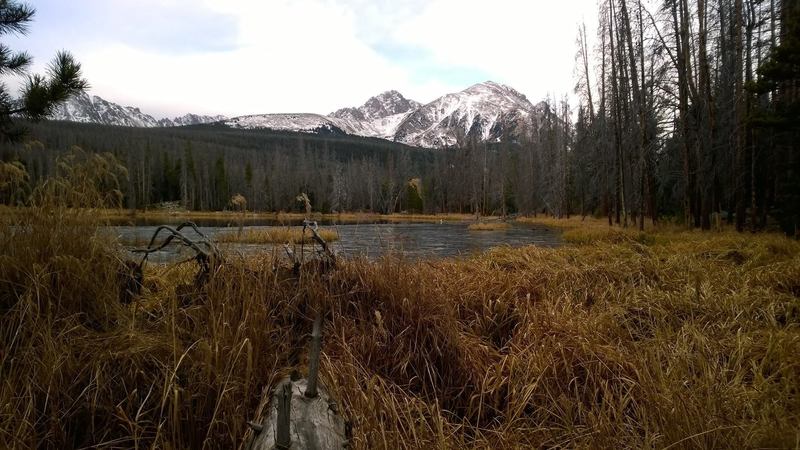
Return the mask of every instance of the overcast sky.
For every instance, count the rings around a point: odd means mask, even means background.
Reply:
[[[577,26],[584,19],[591,35],[596,23],[596,0],[116,0],[43,0],[29,2],[38,10],[28,36],[5,40],[16,49],[26,49],[35,57],[35,70],[41,71],[60,48],[70,50],[83,65],[85,76],[92,86],[91,93],[121,104],[136,106],[157,117],[190,113],[237,115],[276,112],[307,112],[326,113],[344,106],[358,106],[371,96],[393,88],[421,103],[489,79],[513,86],[535,102],[550,94],[559,97],[573,90]]]

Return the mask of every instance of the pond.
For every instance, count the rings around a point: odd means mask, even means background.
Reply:
[[[468,223],[460,222],[426,223],[373,223],[326,225],[324,227],[338,231],[339,240],[332,242],[330,247],[339,255],[344,257],[365,256],[372,259],[391,252],[414,258],[451,257],[464,256],[481,252],[493,247],[504,246],[518,247],[528,245],[554,247],[561,244],[559,231],[541,226],[513,224],[507,229],[491,231],[474,231],[468,229]],[[160,223],[109,226],[105,229],[130,247],[144,247]],[[219,243],[223,251],[247,254],[276,251],[283,253],[282,247],[272,244]],[[177,260],[191,255],[185,248],[172,246],[148,258],[153,262],[164,262]],[[213,239],[216,234],[235,232],[236,226],[204,223],[199,225],[200,232]],[[245,228],[266,228],[270,225],[246,224]]]

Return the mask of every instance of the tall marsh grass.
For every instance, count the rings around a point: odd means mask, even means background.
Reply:
[[[509,224],[505,222],[501,222],[480,222],[471,224],[468,226],[468,230],[473,231],[501,231],[510,228]]]
[[[306,231],[304,234],[302,227],[283,227],[253,228],[247,227],[240,232],[228,231],[218,234],[215,238],[218,242],[233,243],[253,243],[257,244],[266,243],[270,243],[283,244],[281,243],[308,244],[313,243],[313,235],[311,231]],[[318,232],[319,236],[327,242],[332,242],[339,239],[339,235],[335,230],[322,228]]]
[[[326,309],[321,380],[340,400],[340,409],[353,426],[353,448],[518,448],[523,447],[668,448],[795,448],[800,441],[800,243],[779,236],[724,233],[707,234],[649,230],[645,239],[637,233],[599,232],[561,248],[498,249],[469,259],[413,262],[397,258],[343,261],[327,276],[278,270],[270,256],[245,260],[233,259],[212,273],[206,285],[192,285],[194,266],[147,267],[142,294],[130,304],[119,303],[122,265],[113,243],[99,236],[88,216],[61,209],[4,215],[0,247],[0,448],[83,448],[241,448],[249,435],[246,423],[265,408],[261,396],[294,367],[304,370],[307,338],[316,308]]]

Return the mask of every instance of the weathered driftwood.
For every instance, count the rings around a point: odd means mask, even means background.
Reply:
[[[179,244],[186,246],[194,250],[197,258],[209,259],[214,258],[222,258],[216,245],[203,234],[193,222],[185,222],[175,228],[165,225],[161,225],[155,230],[147,247],[133,250],[134,253],[142,253],[143,255],[140,266],[144,264],[150,254],[160,250],[166,247],[175,241]],[[191,239],[184,234],[182,230],[187,227],[192,229],[199,237],[199,239]],[[163,231],[166,237],[160,244],[154,245]]]
[[[295,276],[299,275],[299,271],[302,265],[298,258],[296,256],[294,252],[291,248],[288,243],[285,243],[283,247],[287,255],[292,263],[292,271]]]
[[[325,240],[318,232],[319,228],[317,222],[306,219],[303,223],[302,233],[305,238],[307,229],[311,234],[311,238],[314,244],[319,246],[318,250],[315,246],[312,252],[312,260],[306,261],[306,255],[304,239],[300,241],[300,251],[296,253],[288,243],[284,243],[283,248],[292,265],[292,272],[294,276],[300,276],[301,270],[305,269],[313,272],[324,273],[331,269],[336,267],[336,255]]]
[[[193,222],[185,222],[174,228],[170,226],[164,225],[157,227],[153,234],[147,247],[132,250],[133,253],[139,253],[143,255],[141,260],[138,264],[137,270],[142,271],[149,255],[162,249],[171,244],[176,244],[188,247],[194,251],[195,255],[186,261],[195,260],[200,268],[195,280],[195,285],[199,286],[205,283],[211,271],[217,267],[224,260],[216,244],[203,234]],[[197,234],[198,238],[191,238],[181,231],[185,228],[190,228]],[[160,237],[164,237],[160,243],[156,243]]]
[[[322,250],[322,254],[332,262],[335,262],[335,256],[333,252],[330,248],[326,241],[319,235],[318,230],[318,223],[307,219],[303,221],[303,235],[306,229],[310,230],[312,234],[312,239],[318,244],[319,244]]]
[[[275,448],[282,450],[288,450],[291,446],[292,441],[291,436],[291,412],[293,389],[291,380],[280,385],[276,393],[277,406]]]
[[[311,338],[311,347],[309,357],[308,389],[305,392],[305,396],[309,398],[315,398],[318,394],[317,384],[320,358],[321,352],[321,334],[322,314],[318,313],[315,319],[313,326]]]
[[[332,401],[324,386],[319,386],[317,397],[311,398],[304,395],[307,390],[308,383],[306,379],[301,379],[294,382],[287,378],[273,391],[269,416],[261,423],[257,423],[250,425],[254,430],[254,437],[247,448],[251,450],[271,450],[278,447],[279,421],[278,407],[285,388],[291,389],[291,396],[289,412],[289,425],[290,449],[306,449],[310,450],[325,449],[341,449],[347,446],[345,420],[338,414],[336,404]]]
[[[325,389],[318,384],[318,379],[322,339],[322,312],[317,312],[312,330],[309,360],[309,373],[307,379],[289,377],[281,382],[272,394],[269,416],[261,423],[248,423],[255,434],[248,448],[252,450],[291,449],[340,449],[346,447],[347,442],[345,421],[338,413],[338,409]]]

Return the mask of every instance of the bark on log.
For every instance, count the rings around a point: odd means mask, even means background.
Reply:
[[[321,343],[322,337],[321,333],[322,319],[322,313],[318,312],[314,322],[311,338],[311,347],[309,357],[308,389],[305,392],[305,396],[309,398],[315,398],[318,394],[317,384],[321,349]]]
[[[290,449],[306,449],[310,450],[335,449],[344,449],[347,445],[345,421],[337,412],[336,404],[331,399],[324,386],[318,386],[318,395],[314,398],[308,398],[303,394],[307,389],[307,379],[301,379],[293,382],[288,377],[272,392],[272,405],[277,405],[284,386],[289,386],[292,392],[290,414],[290,434],[291,442]],[[274,406],[268,409],[269,415],[264,421],[255,425],[263,425],[261,431],[257,432],[247,448],[251,450],[271,450],[277,447],[277,433],[278,409]]]

